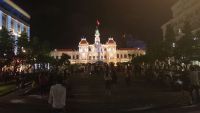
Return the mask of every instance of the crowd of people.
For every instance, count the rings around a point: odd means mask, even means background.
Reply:
[[[199,75],[199,66],[195,65],[181,63],[181,62],[169,64],[170,63],[162,61],[157,61],[157,62],[145,64],[146,63],[143,63],[139,65],[134,65],[133,68],[133,74],[131,75],[135,76],[136,79],[138,77],[142,78],[148,82],[151,83],[155,84],[162,87],[168,88],[174,91],[184,91],[190,94],[191,99],[189,103],[192,104],[197,103],[200,101],[199,98],[200,80]]]
[[[188,93],[189,93],[190,98],[191,98],[189,103],[192,104],[200,102],[200,96],[199,92],[200,86],[200,80],[199,75],[200,67],[196,65],[193,65],[189,63],[187,64],[180,62],[172,62],[170,63],[166,61],[156,61],[152,63],[131,64],[127,64],[114,66],[114,64],[104,64],[100,66],[98,66],[94,68],[89,67],[89,69],[85,69],[85,70],[90,72],[85,72],[87,73],[98,73],[99,71],[104,75],[105,85],[105,94],[107,95],[111,95],[111,90],[117,83],[119,72],[121,72],[121,75],[124,76],[125,84],[126,82],[127,87],[131,85],[133,79],[139,79],[144,80],[148,83],[155,84],[155,85],[160,87],[167,88],[173,91],[184,91]]]
[[[101,75],[104,79],[105,83],[105,95],[112,96],[112,88],[116,87],[118,80],[119,72],[124,79],[124,83],[129,87],[133,81],[132,80],[142,79],[148,83],[152,83],[162,87],[166,87],[176,91],[185,91],[189,93],[191,98],[190,104],[197,103],[200,101],[200,96],[199,91],[200,87],[199,70],[199,66],[195,66],[190,64],[178,63],[173,63],[169,64],[168,62],[157,61],[153,63],[130,64],[116,65],[112,63],[108,64],[105,63],[100,65],[86,65],[77,71],[73,71],[76,69],[70,68],[63,70],[40,71],[32,73],[24,72],[25,71],[15,73],[9,70],[0,72],[0,82],[6,83],[13,80],[16,84],[16,88],[24,88],[26,84],[31,83],[31,88],[29,93],[35,92],[39,92],[40,96],[45,96],[49,94],[49,101],[54,109],[54,111],[59,113],[64,106],[65,106],[64,102],[72,95],[72,85],[70,80],[70,76],[74,76],[78,73],[86,73],[83,75],[90,76],[97,76]]]
[[[24,71],[19,72],[15,72],[10,70],[2,70],[4,71],[0,71],[0,83],[3,84],[13,84],[15,83],[17,88],[24,88],[25,85],[31,82],[33,75],[33,73],[24,72]]]

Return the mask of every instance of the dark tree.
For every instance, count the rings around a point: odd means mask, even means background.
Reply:
[[[28,40],[28,37],[26,32],[22,32],[20,37],[18,39],[18,44],[17,42],[18,47],[18,51],[17,56],[20,58],[25,60],[26,59],[27,59],[29,53],[30,55],[30,44]]]
[[[70,56],[66,54],[62,54],[60,61],[59,59],[59,64],[62,65],[66,65],[70,64],[70,60],[69,62]]]
[[[176,41],[176,34],[175,34],[173,25],[169,24],[167,27],[165,37],[164,43],[163,41],[162,44],[160,47],[162,47],[162,48],[164,52],[166,57],[169,57],[174,56],[174,50],[173,43],[177,42]]]
[[[187,22],[186,21],[183,27],[183,32],[184,34],[181,38],[177,43],[176,53],[178,58],[181,57],[191,57],[193,55],[194,51],[193,52],[194,48],[193,48],[195,40],[194,39],[194,35],[192,34],[192,30],[190,24]]]
[[[168,25],[167,26],[165,37],[165,41],[170,42],[170,43],[175,42],[175,40],[176,34],[175,34],[173,26],[170,24]]]
[[[8,31],[7,30],[7,29],[3,27],[1,31],[0,29],[0,65],[1,69],[2,67],[11,63],[14,56],[14,40],[10,32]]]

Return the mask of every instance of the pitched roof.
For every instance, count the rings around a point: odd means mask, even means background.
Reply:
[[[82,40],[78,43],[81,45],[86,45],[84,44],[88,45],[89,44],[86,39],[80,39]]]
[[[116,44],[116,43],[113,38],[109,38],[106,44]]]

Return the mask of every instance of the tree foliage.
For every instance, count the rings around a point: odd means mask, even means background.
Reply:
[[[178,57],[176,58],[183,57],[188,57],[192,55],[193,55],[194,51],[194,43],[195,45],[194,35],[192,34],[192,30],[190,24],[187,22],[186,21],[183,27],[183,30],[182,30],[184,34],[182,38],[177,42],[176,53]]]
[[[66,65],[70,64],[70,60],[69,62],[70,56],[66,54],[62,54],[61,59],[60,57],[59,64],[62,65]]]
[[[14,55],[14,41],[13,37],[9,31],[7,31],[7,29],[3,27],[1,31],[0,29],[0,67],[2,67],[11,63],[12,60]]]

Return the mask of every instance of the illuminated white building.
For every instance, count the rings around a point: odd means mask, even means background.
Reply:
[[[66,54],[70,56],[71,58],[70,60],[71,64],[82,63],[94,63],[100,61],[107,63],[108,63],[112,62],[116,64],[118,62],[128,62],[132,59],[132,55],[138,56],[146,54],[145,53],[145,51],[139,48],[127,48],[117,49],[117,45],[113,38],[108,38],[107,42],[104,44],[103,45],[100,41],[100,34],[98,29],[96,29],[95,34],[94,44],[89,44],[86,38],[82,38],[80,42],[79,43],[77,52],[76,50],[68,49],[55,49],[55,50],[51,52],[51,56],[52,56],[55,58],[61,58],[62,54]]]
[[[18,36],[19,38],[20,36],[20,35],[22,32],[26,32],[28,37],[30,37],[30,23],[29,25],[30,20],[30,16],[27,12],[20,8],[20,7],[10,0],[0,0],[0,29],[5,28],[12,33],[15,39],[15,43],[16,43],[15,45],[17,45]],[[17,47],[15,47],[15,55],[17,52]]]

